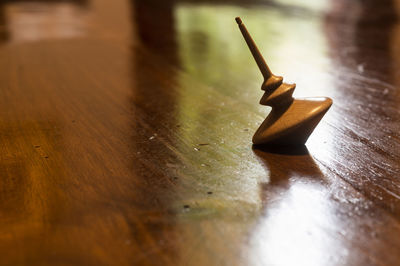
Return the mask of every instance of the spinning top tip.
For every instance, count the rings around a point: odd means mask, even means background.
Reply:
[[[235,19],[238,25],[241,25],[242,23],[242,21],[240,17],[236,17]]]

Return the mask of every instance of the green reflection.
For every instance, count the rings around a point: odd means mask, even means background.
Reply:
[[[181,4],[176,7],[175,14],[178,47],[181,65],[185,72],[180,74],[179,81],[180,87],[178,105],[178,121],[182,126],[179,133],[183,144],[177,149],[185,154],[186,166],[181,177],[190,176],[194,177],[184,181],[196,188],[198,194],[191,192],[186,199],[204,211],[195,215],[195,211],[189,212],[196,217],[202,214],[219,213],[224,210],[228,211],[235,207],[246,206],[243,217],[252,212],[257,213],[260,208],[260,182],[268,182],[268,174],[259,163],[251,150],[251,136],[269,112],[269,107],[259,105],[258,102],[262,95],[261,87],[262,77],[233,19],[240,15],[274,73],[284,75],[286,81],[295,81],[300,89],[295,92],[302,96],[324,95],[323,88],[328,88],[329,80],[325,73],[328,68],[326,53],[327,48],[322,30],[321,17],[288,16],[284,8],[259,6],[244,8],[229,6],[191,5]],[[207,190],[218,191],[212,197],[204,198]],[[210,146],[198,147],[198,143],[206,143]],[[312,81],[314,85],[311,89],[307,85]]]
[[[235,24],[234,17],[241,16],[260,49],[273,72],[284,75],[285,80],[297,82],[299,86],[307,74],[312,75],[328,68],[326,60],[327,46],[321,33],[322,25],[319,17],[288,16],[284,8],[252,8],[248,9],[230,6],[202,6],[180,5],[176,10],[179,50],[182,63],[186,71],[208,85],[215,87],[224,94],[241,97],[248,93],[252,96],[244,98],[252,104],[257,100],[261,92],[257,91],[261,83],[261,76]],[[287,58],[294,59],[287,62]],[[299,69],[303,70],[300,74]]]

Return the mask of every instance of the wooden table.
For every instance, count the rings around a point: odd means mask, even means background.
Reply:
[[[399,1],[267,1],[228,1],[116,0],[10,1],[0,2],[0,265],[400,265],[400,44]],[[233,19],[240,15],[275,73],[298,85],[294,96],[329,96],[335,103],[302,149],[269,151],[252,148],[251,136],[271,109],[258,104],[262,79]]]

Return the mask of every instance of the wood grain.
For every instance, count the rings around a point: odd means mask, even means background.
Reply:
[[[0,1],[0,265],[398,265],[400,261],[400,179],[399,73],[400,65],[398,3],[392,0],[355,2],[346,0],[297,4],[263,1],[146,1],[136,0],[36,1]],[[251,137],[271,109],[258,104],[262,79],[233,20],[237,15],[242,17],[274,73],[297,83],[296,93],[302,96],[324,95],[333,98],[334,104],[309,139],[305,147],[293,150],[257,149],[251,146]]]

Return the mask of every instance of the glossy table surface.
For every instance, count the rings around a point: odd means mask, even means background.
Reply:
[[[0,265],[400,265],[400,19],[400,1],[300,0],[199,1],[143,0],[57,0],[2,1],[0,7]],[[333,99],[333,105],[309,139],[305,147],[291,150],[253,149],[250,138],[271,109],[258,104],[262,79],[234,20],[235,16],[241,16],[274,73],[297,85],[295,96],[326,96]]]

